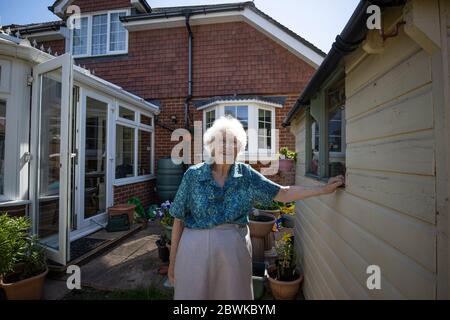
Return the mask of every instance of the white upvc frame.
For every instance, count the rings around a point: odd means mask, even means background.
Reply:
[[[201,109],[203,112],[203,130],[206,131],[206,113],[215,109],[216,119],[217,119],[225,115],[225,107],[230,106],[246,106],[248,109],[248,150],[238,156],[237,161],[244,161],[246,160],[253,161],[271,160],[276,158],[277,151],[276,144],[276,109],[282,107],[281,105],[257,103],[255,102],[250,102],[235,100],[237,101],[233,101],[211,104],[211,105]],[[272,149],[269,150],[265,149],[260,149],[258,144],[259,114],[259,109],[271,111],[271,124],[272,132],[271,141]]]
[[[121,186],[150,180],[156,178],[154,171],[155,149],[154,115],[132,106],[129,104],[118,101],[117,100],[115,106],[114,143],[112,147],[114,151],[114,161],[113,166],[114,186]],[[134,146],[133,169],[134,177],[118,178],[115,177],[116,163],[116,131],[117,125],[119,125],[134,129]],[[151,167],[151,174],[139,176],[138,171],[138,159],[139,137],[139,130],[145,131],[151,133],[151,161],[150,159]],[[121,107],[125,108],[135,113],[134,121],[133,121],[119,117],[119,108]],[[151,118],[152,126],[146,125],[141,123],[141,115]]]
[[[115,55],[126,54],[128,53],[129,43],[129,30],[125,29],[125,50],[110,51],[110,32],[111,28],[110,24],[111,18],[111,14],[125,12],[127,16],[131,13],[130,9],[119,9],[117,10],[107,10],[94,12],[87,14],[83,14],[79,17],[82,18],[87,17],[88,19],[87,49],[87,53],[79,55],[72,55],[76,58],[98,57]],[[105,13],[107,16],[107,34],[106,53],[104,54],[92,55],[92,24],[93,16],[104,15]],[[70,52],[73,53],[73,30],[71,30],[70,35],[69,44],[70,42]]]
[[[41,75],[58,69],[62,69],[61,83],[62,83],[61,103],[61,126],[60,133],[61,137],[60,148],[60,177],[62,177],[59,189],[59,209],[58,234],[51,241],[57,240],[58,245],[58,249],[48,246],[42,240],[41,244],[44,245],[48,258],[65,266],[70,256],[69,233],[69,220],[71,207],[70,203],[71,195],[70,189],[71,177],[69,173],[72,160],[70,154],[71,150],[70,146],[71,142],[71,117],[73,78],[73,62],[71,54],[65,54],[40,64],[33,68],[32,120],[32,158],[30,166],[30,198],[33,203],[32,208],[33,234],[38,234],[39,212],[39,179],[40,175],[39,168],[39,155],[40,123],[41,109],[40,105],[41,93]]]
[[[106,108],[107,117],[106,121],[107,125],[106,138],[107,143],[106,148],[105,188],[106,192],[106,208],[113,205],[113,195],[111,175],[112,166],[111,162],[111,145],[110,141],[115,138],[111,136],[110,127],[114,125],[111,109],[114,104],[113,100],[91,89],[86,88],[81,84],[75,83],[80,89],[80,104],[79,113],[77,119],[77,131],[76,148],[78,152],[78,161],[75,172],[76,179],[75,183],[76,187],[75,212],[77,213],[77,230],[71,232],[71,239],[72,241],[82,236],[84,230],[91,228],[93,224],[100,225],[104,225],[107,219],[107,215],[106,211],[92,217],[85,218],[84,214],[85,194],[85,175],[86,125],[87,98],[91,98],[106,104]]]

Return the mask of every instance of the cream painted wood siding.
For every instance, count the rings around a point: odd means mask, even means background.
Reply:
[[[440,157],[436,144],[436,119],[443,116],[441,108],[436,108],[436,90],[433,76],[434,60],[402,31],[397,37],[387,40],[384,51],[380,54],[368,55],[361,50],[354,53],[345,60],[346,76],[346,135],[347,187],[336,194],[297,202],[295,237],[299,260],[305,274],[304,293],[307,299],[437,299],[437,224],[436,157]],[[298,185],[318,185],[318,181],[305,177],[305,132],[303,115],[299,114],[292,124],[291,130],[296,136],[296,146],[299,156],[296,180]],[[382,271],[381,290],[368,290],[366,269],[370,265],[378,265]]]

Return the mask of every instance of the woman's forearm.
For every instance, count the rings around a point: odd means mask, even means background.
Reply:
[[[171,243],[170,257],[170,261],[171,263],[175,262],[176,255],[179,242],[181,238],[182,233],[184,229],[184,225],[183,221],[179,219],[175,219],[174,222],[172,230]]]
[[[311,197],[318,196],[326,194],[323,187],[319,186],[314,187],[292,186],[287,187],[282,187],[277,195],[274,200],[280,202],[284,203],[297,201],[306,199]]]
[[[296,186],[282,187],[277,195],[274,199],[275,201],[287,203],[288,202],[292,202],[302,200],[309,198],[333,193],[338,188],[345,184],[345,178],[342,176],[336,176],[338,177],[331,178],[326,185],[318,186],[304,187],[306,186]]]

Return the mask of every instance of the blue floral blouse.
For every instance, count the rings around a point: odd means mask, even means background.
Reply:
[[[253,207],[257,203],[264,205],[269,205],[278,193],[281,186],[268,179],[249,165],[237,162],[231,166],[231,167],[223,188],[218,185],[212,175],[211,165],[205,163],[201,163],[190,167],[185,173],[177,193],[169,211],[172,216],[184,221],[185,226],[189,228],[200,229],[209,229],[224,223],[245,224],[249,223],[249,216]]]

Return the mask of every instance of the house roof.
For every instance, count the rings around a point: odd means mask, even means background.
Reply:
[[[366,36],[368,30],[366,24],[369,15],[367,12],[367,7],[373,4],[382,7],[386,7],[403,5],[407,0],[361,0],[350,19],[347,23],[340,35],[337,36],[330,51],[309,82],[292,108],[288,113],[282,124],[284,127],[289,126],[292,119],[303,107],[309,105],[311,97],[319,90],[325,82],[336,69],[339,65],[344,57],[358,48]]]
[[[197,100],[192,101],[193,105],[199,110],[213,106],[220,103],[233,102],[254,102],[265,103],[269,105],[282,107],[285,103],[287,97],[283,96],[268,96],[246,95],[234,95],[232,96],[217,96],[212,98]]]
[[[22,25],[14,24],[3,26],[2,30],[3,29],[5,30],[9,28],[14,35],[18,30],[21,35],[29,35],[37,33],[45,32],[50,31],[59,31],[61,26],[65,26],[65,22],[61,20],[57,20],[59,21],[55,21],[36,23],[26,24]]]
[[[299,41],[319,55],[323,57],[326,55],[324,52],[307,40],[283,25],[279,22],[257,8],[253,2],[247,1],[248,2],[228,3],[209,5],[196,5],[190,6],[168,7],[153,8],[150,13],[140,14],[122,17],[120,21],[127,22],[131,22],[165,18],[181,17],[188,14],[192,16],[193,15],[213,13],[218,13],[230,11],[241,11],[247,8],[249,9],[261,17],[272,23]]]
[[[65,10],[59,10],[60,12],[58,12],[57,8],[59,7],[64,8],[68,6],[74,0],[56,0],[52,5],[48,7],[49,10],[57,15],[61,14],[59,13]],[[146,12],[150,12],[153,10],[152,9],[149,5],[146,0],[130,0],[130,3],[133,4],[135,3]]]

